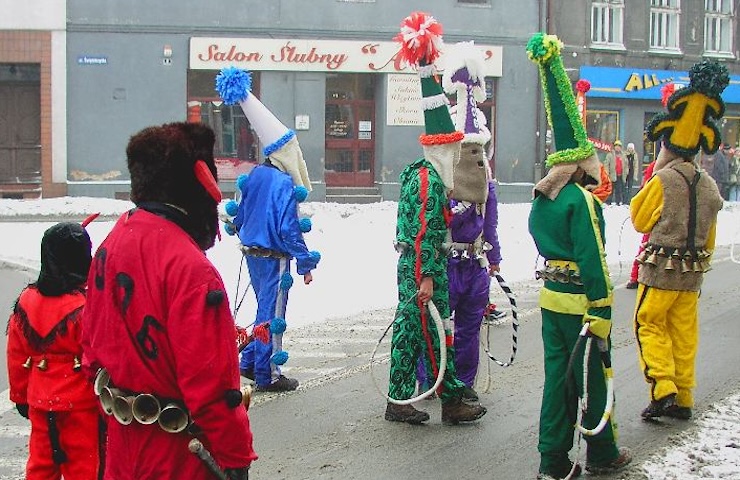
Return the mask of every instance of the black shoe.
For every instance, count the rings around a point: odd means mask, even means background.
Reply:
[[[675,404],[674,405],[667,407],[664,412],[665,416],[677,419],[683,420],[687,420],[691,419],[692,415],[692,409],[689,407],[682,407]]]
[[[644,420],[650,420],[661,417],[666,414],[666,410],[676,405],[675,404],[676,393],[667,396],[661,399],[651,401],[649,405],[644,409],[641,415]]]
[[[384,419],[388,421],[407,423],[414,425],[420,424],[429,420],[429,413],[419,410],[418,410],[411,405],[399,405],[389,402],[388,401]]]
[[[479,401],[479,397],[477,393],[473,388],[469,387],[466,386],[463,391],[462,396],[463,400],[466,401],[478,402]]]
[[[606,464],[602,465],[595,465],[587,463],[585,468],[587,472],[592,475],[599,475],[616,473],[622,470],[632,462],[632,456],[630,450],[624,447],[619,448],[619,454],[617,458]]]
[[[576,478],[580,476],[582,472],[581,466],[577,463],[574,467],[571,463],[571,466],[556,473],[549,473],[541,472],[536,476],[537,480],[559,480],[567,478]],[[571,475],[571,469],[573,473]]]
[[[254,375],[254,370],[250,368],[251,369],[240,369],[240,375],[250,380],[254,381],[255,376]]]
[[[625,288],[628,289],[637,289],[638,287],[638,282],[636,281],[630,281],[626,284]]]
[[[257,391],[276,392],[292,391],[297,389],[299,384],[298,380],[289,378],[284,376],[285,375],[280,375],[277,380],[268,385],[264,386],[257,386]]]

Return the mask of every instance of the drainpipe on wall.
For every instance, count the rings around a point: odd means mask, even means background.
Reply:
[[[546,119],[543,112],[543,94],[540,82],[537,82],[536,105],[537,126],[536,151],[537,157],[534,163],[534,169],[533,173],[534,183],[536,183],[544,176],[545,168],[544,164],[546,155],[545,142],[548,127]],[[550,22],[551,0],[538,0],[539,31],[550,33]]]

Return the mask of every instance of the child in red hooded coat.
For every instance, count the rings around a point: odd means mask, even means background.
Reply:
[[[91,384],[81,370],[81,315],[85,302],[85,284],[91,260],[91,240],[82,225],[71,223],[60,223],[49,228],[44,234],[41,244],[41,271],[37,281],[31,284],[21,292],[9,320],[7,332],[7,360],[10,388],[10,400],[15,403],[19,413],[31,421],[31,430],[26,476],[27,480],[77,479],[88,480],[97,478],[99,470],[99,412]]]

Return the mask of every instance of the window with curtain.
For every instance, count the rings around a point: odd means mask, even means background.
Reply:
[[[651,0],[650,21],[650,48],[654,50],[680,51],[679,34],[680,0]]]
[[[591,40],[593,46],[619,47],[623,48],[623,32],[624,4],[624,0],[601,0],[592,2],[591,15]]]
[[[705,0],[705,52],[710,54],[733,55],[733,4],[732,0]]]

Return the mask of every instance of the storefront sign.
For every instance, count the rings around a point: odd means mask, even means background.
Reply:
[[[390,74],[387,78],[388,87],[387,90],[387,109],[386,124],[390,126],[419,126],[424,124],[421,101],[421,89],[419,77],[415,75]]]
[[[191,69],[219,70],[224,67],[233,66],[255,71],[300,71],[372,73],[376,72],[395,73],[414,73],[413,69],[403,64],[398,56],[399,44],[395,42],[381,42],[292,39],[193,37],[190,42],[189,64]],[[484,76],[502,77],[502,64],[503,50],[501,46],[479,45],[484,57]],[[445,65],[443,55],[438,65]]]
[[[580,78],[591,82],[591,87],[586,96],[590,97],[656,100],[661,101],[661,87],[668,83],[674,83],[679,87],[687,86],[689,82],[688,72],[678,71],[619,68],[583,66],[580,69]],[[730,83],[723,93],[722,98],[727,103],[740,103],[740,75],[730,75]]]

